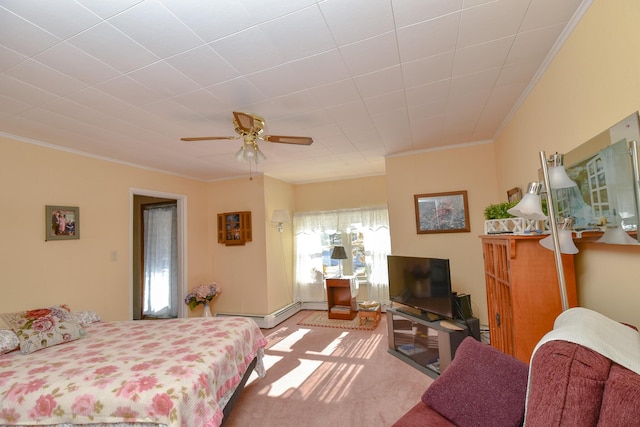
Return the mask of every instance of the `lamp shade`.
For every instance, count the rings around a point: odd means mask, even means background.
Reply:
[[[345,250],[343,246],[335,246],[332,250],[331,255],[331,259],[347,259],[347,255]]]
[[[566,172],[565,168],[563,164],[563,154],[556,153],[550,157],[549,162],[549,179],[551,188],[554,189],[570,188],[578,185],[574,181],[570,179]]]
[[[291,218],[288,210],[274,210],[272,215],[271,222],[274,223],[289,223],[291,222]]]
[[[635,240],[620,227],[618,226],[614,226],[610,227],[607,227],[604,233],[601,238],[596,241],[597,243],[616,244],[638,244],[638,241]]]
[[[575,254],[579,252],[573,240],[573,236],[572,232],[573,222],[573,218],[564,218],[561,228],[558,229],[558,236],[560,247],[560,253],[567,254]],[[555,251],[553,237],[554,236],[550,235],[539,242],[544,248]]]
[[[546,218],[542,210],[541,203],[540,192],[542,185],[536,182],[531,182],[528,186],[527,191],[519,203],[515,206],[507,211],[509,213],[517,217],[521,217],[529,219],[542,220]]]

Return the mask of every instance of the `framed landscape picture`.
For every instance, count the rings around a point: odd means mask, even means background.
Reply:
[[[470,228],[467,199],[467,191],[458,191],[454,192],[450,192],[414,195],[417,234],[439,233],[469,232]]]
[[[46,232],[45,239],[46,241],[55,240],[64,240],[79,239],[80,234],[79,207],[61,206],[51,206],[47,205],[45,208],[45,214]]]

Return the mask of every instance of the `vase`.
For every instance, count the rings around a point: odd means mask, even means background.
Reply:
[[[208,302],[204,302],[203,307],[203,312],[202,317],[213,317],[212,313],[210,309],[210,306]]]

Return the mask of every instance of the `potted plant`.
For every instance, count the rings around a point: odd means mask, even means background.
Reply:
[[[488,205],[484,210],[485,224],[485,234],[501,234],[505,233],[526,234],[534,232],[541,232],[547,229],[546,221],[534,220],[516,217],[510,214],[508,210],[517,205],[519,201],[513,201]],[[542,209],[546,216],[546,201],[542,200]]]

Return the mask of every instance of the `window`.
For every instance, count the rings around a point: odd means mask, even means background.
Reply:
[[[384,303],[388,302],[388,283],[386,257],[390,252],[390,239],[388,223],[388,212],[386,207],[349,210],[302,213],[294,213],[295,246],[296,244],[295,282],[294,289],[297,301],[325,301],[324,278],[338,276],[342,267],[342,275],[355,275],[361,283],[368,283],[368,299],[373,299]],[[348,258],[341,261],[330,258],[334,246],[344,246]]]

